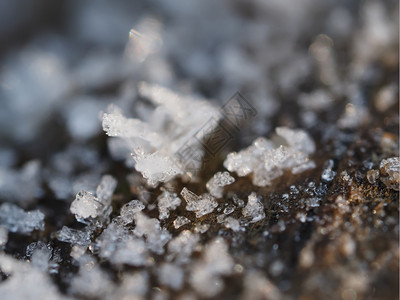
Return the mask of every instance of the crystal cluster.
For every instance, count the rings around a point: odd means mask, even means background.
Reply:
[[[293,174],[297,174],[309,169],[314,168],[316,164],[308,157],[315,152],[315,144],[309,135],[304,130],[294,130],[284,127],[279,127],[275,129],[278,136],[278,141],[274,142],[261,137],[255,140],[251,146],[237,153],[235,152],[229,154],[224,162],[224,166],[231,172],[235,172],[242,177],[252,174],[252,180],[254,185],[261,186],[265,186],[270,185],[272,181],[282,175],[285,170],[290,170]],[[280,143],[279,138],[282,140]]]
[[[218,205],[214,197],[207,193],[200,196],[198,196],[189,190],[186,187],[182,189],[181,194],[184,199],[185,199],[186,203],[186,210],[190,211],[194,211],[196,213],[196,217],[199,218],[212,212]]]
[[[7,229],[8,231],[12,232],[16,232],[24,234],[28,234],[35,230],[44,230],[45,223],[44,222],[45,215],[39,210],[25,212],[24,210],[13,204],[9,203],[3,203],[0,207],[0,225]]]
[[[230,172],[218,172],[207,182],[206,187],[210,194],[215,197],[217,198],[221,198],[222,196],[223,191],[223,187],[231,184],[236,180],[228,173]]]

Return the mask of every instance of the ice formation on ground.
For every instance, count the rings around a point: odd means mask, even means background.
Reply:
[[[204,151],[201,144],[201,140],[212,131],[213,127],[198,131],[211,117],[216,120],[220,118],[218,110],[208,102],[192,97],[182,97],[163,87],[156,85],[152,85],[142,82],[139,91],[140,95],[149,99],[157,108],[144,120],[124,117],[119,109],[115,108],[112,112],[103,114],[103,130],[110,136],[123,138],[128,146],[135,161],[135,169],[147,179],[149,185],[155,186],[160,182],[168,181],[177,175],[198,170],[201,166],[201,160]]]
[[[282,143],[270,141],[262,137],[255,140],[251,146],[237,153],[235,152],[229,154],[224,162],[224,166],[231,172],[235,172],[242,177],[252,173],[252,180],[254,185],[261,186],[265,186],[270,185],[272,181],[282,175],[285,170],[290,170],[293,174],[297,174],[309,169],[315,168],[315,163],[308,157],[315,152],[315,144],[309,135],[304,130],[294,130],[283,127],[276,128],[277,137],[284,139]]]
[[[230,172],[218,172],[207,182],[206,187],[210,194],[215,197],[217,198],[221,198],[222,196],[223,191],[223,187],[231,184],[236,180],[228,173]]]
[[[191,284],[197,292],[207,297],[212,297],[219,293],[225,285],[220,277],[222,275],[228,275],[232,273],[233,269],[233,261],[228,252],[228,248],[223,239],[218,238],[208,244],[203,255],[202,260],[193,265],[190,280]]]
[[[102,176],[102,178],[100,183],[97,188],[96,192],[97,198],[92,193],[85,191],[81,191],[77,194],[75,199],[72,203],[70,209],[75,216],[78,221],[84,221],[84,219],[100,217],[100,216],[104,217],[110,214],[110,207],[112,199],[112,195],[117,185],[117,181],[113,177],[109,175]]]
[[[7,229],[8,231],[12,232],[16,232],[24,234],[28,234],[35,230],[44,230],[45,223],[44,220],[45,216],[42,212],[38,210],[25,212],[24,210],[13,204],[9,203],[3,203],[0,207],[0,225]]]
[[[242,210],[243,216],[251,219],[250,222],[253,223],[257,222],[265,218],[264,206],[262,204],[259,200],[257,195],[253,191],[248,197],[248,201],[246,205]]]
[[[196,213],[196,217],[199,218],[203,216],[212,212],[218,205],[214,197],[207,193],[200,196],[198,196],[189,190],[185,187],[184,187],[181,192],[181,196],[185,199],[186,203],[186,210],[190,211],[194,211]]]

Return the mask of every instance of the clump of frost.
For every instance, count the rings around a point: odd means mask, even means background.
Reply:
[[[44,219],[45,215],[38,210],[25,212],[24,210],[13,204],[9,203],[3,203],[0,207],[0,225],[7,229],[7,230],[11,232],[15,232],[24,234],[28,234],[35,230],[39,230],[43,231],[45,226]]]
[[[136,226],[134,230],[134,234],[139,237],[146,237],[146,244],[149,249],[155,253],[160,255],[164,253],[164,246],[171,238],[171,234],[165,229],[160,227],[160,223],[158,219],[146,217],[143,213],[139,212],[135,214],[134,218]]]
[[[148,274],[143,271],[141,272],[136,272],[132,274],[128,274],[124,273],[121,283],[118,287],[113,296],[109,298],[111,299],[144,299],[148,289],[149,283]]]
[[[231,172],[235,172],[241,177],[253,173],[252,180],[253,184],[259,186],[265,186],[270,185],[272,181],[282,175],[284,170],[290,170],[293,174],[297,174],[311,168],[315,168],[315,164],[309,157],[315,150],[315,144],[309,135],[304,130],[294,130],[284,127],[277,127],[276,132],[278,137],[275,143],[262,137],[255,140],[251,146],[237,153],[235,152],[229,154],[224,162],[224,166]],[[284,140],[279,143],[279,139]]]
[[[168,218],[170,214],[169,211],[171,210],[175,210],[181,203],[181,202],[180,198],[176,196],[178,195],[175,193],[171,193],[166,190],[164,190],[161,195],[157,198],[158,203],[159,215],[159,219],[162,220]]]
[[[217,238],[206,246],[202,259],[194,264],[190,278],[190,282],[194,289],[201,295],[207,297],[212,297],[217,295],[224,287],[223,280],[219,277],[222,275],[227,275],[232,274],[234,262],[228,252],[228,248],[223,239]]]
[[[223,187],[232,184],[235,180],[229,173],[229,172],[224,171],[226,172],[218,172],[207,182],[206,187],[210,194],[215,197],[217,198],[221,198],[222,196],[223,191]]]
[[[48,271],[50,258],[51,258],[53,249],[50,245],[46,245],[44,242],[40,241],[36,242],[34,242],[29,245],[28,246],[26,250],[26,256],[31,259],[30,260],[33,266],[35,266],[44,272]]]
[[[181,190],[181,195],[185,200],[187,204],[186,206],[186,210],[190,211],[194,211],[196,213],[196,217],[199,218],[203,216],[212,212],[218,205],[214,197],[207,193],[200,196],[198,196],[194,193],[189,190],[185,187]]]
[[[70,210],[75,216],[78,221],[84,222],[84,219],[92,218],[96,218],[100,216],[104,217],[108,216],[111,211],[111,206],[112,196],[117,184],[117,182],[112,176],[108,175],[104,175],[102,178],[100,183],[97,188],[96,192],[97,198],[91,193],[86,191],[82,191],[77,194],[75,200],[71,204]]]
[[[124,225],[128,224],[132,222],[136,213],[142,211],[145,207],[145,206],[141,201],[137,200],[131,200],[131,201],[123,205],[120,211],[120,217],[123,221]]]
[[[5,227],[1,226],[0,227],[0,249],[5,246],[8,240],[8,231]]]
[[[66,226],[63,226],[61,230],[57,231],[55,235],[58,240],[64,242],[69,243],[73,245],[87,246],[91,243],[91,239],[90,232],[86,230],[82,231],[82,230],[73,229]]]
[[[175,229],[178,229],[183,226],[190,223],[190,220],[187,218],[183,216],[179,216],[174,220],[173,224]]]
[[[39,268],[33,267],[30,263],[14,259],[9,255],[0,253],[0,269],[5,273],[11,275],[4,281],[0,282],[0,294],[2,299],[39,299],[43,300],[64,299],[68,299],[59,293],[58,289],[48,275]],[[24,286],[20,286],[22,282]]]
[[[158,272],[159,281],[160,283],[169,287],[172,289],[177,290],[181,288],[183,284],[184,280],[184,272],[182,268],[173,264],[166,263],[162,265],[161,266]]]
[[[176,237],[171,240],[168,244],[168,250],[167,261],[174,261],[178,264],[184,264],[188,263],[192,254],[200,239],[199,235],[188,230],[184,230]]]
[[[148,98],[157,108],[144,120],[124,117],[121,111],[117,108],[103,116],[103,129],[109,136],[122,138],[128,146],[135,162],[135,169],[145,177],[149,185],[154,186],[161,182],[166,182],[178,175],[182,175],[189,171],[186,166],[197,169],[201,168],[201,159],[204,150],[199,142],[208,133],[202,131],[195,133],[212,117],[219,119],[219,112],[211,103],[192,97],[183,97],[161,86],[141,83],[139,89],[139,94],[143,97]],[[191,150],[197,157],[183,157],[186,148]],[[196,134],[196,138],[192,137]]]
[[[393,158],[383,159],[380,164],[380,171],[381,175],[380,178],[381,180],[387,187],[397,191],[399,190],[400,180],[400,162],[399,157],[391,157]]]
[[[265,218],[264,206],[261,203],[258,199],[257,195],[253,191],[248,197],[248,201],[247,205],[243,208],[242,212],[244,217],[251,218],[251,223],[254,223],[259,221]]]
[[[241,228],[239,220],[236,219],[232,217],[227,217],[224,221],[224,223],[223,223],[226,228],[230,229],[235,232],[240,231]]]
[[[3,167],[0,166],[0,198],[6,200],[15,202],[23,207],[32,202],[36,197],[40,195],[41,191],[40,185],[41,181],[40,164],[37,160],[33,160],[26,163],[20,170],[16,170]]]

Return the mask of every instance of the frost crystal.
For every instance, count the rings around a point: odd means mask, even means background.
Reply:
[[[380,178],[383,183],[388,187],[392,189],[397,191],[399,190],[400,178],[400,161],[399,157],[391,157],[393,158],[384,159],[381,161],[380,166],[381,177]]]
[[[142,83],[139,88],[140,95],[149,99],[157,108],[144,120],[128,118],[124,117],[119,109],[103,114],[103,130],[110,136],[123,138],[133,154],[136,169],[147,179],[149,185],[155,186],[160,182],[168,181],[177,175],[189,172],[185,166],[190,165],[197,169],[201,167],[201,161],[199,161],[203,155],[203,150],[197,139],[203,139],[208,132],[199,131],[211,117],[219,120],[219,111],[208,102],[188,97],[184,98],[161,86]],[[185,149],[191,149],[196,153],[196,157],[184,157]],[[215,122],[209,129],[210,131],[219,123]],[[196,133],[196,139],[192,138]]]
[[[97,198],[91,193],[86,191],[82,191],[77,194],[75,199],[71,205],[70,210],[75,216],[78,221],[83,221],[83,219],[94,218],[101,216],[106,217],[110,212],[110,208],[112,197],[112,195],[117,184],[116,180],[112,176],[106,175],[102,177],[101,181],[96,190]]]
[[[224,221],[224,226],[229,229],[236,232],[240,230],[240,224],[238,220],[232,217],[227,217]]]
[[[192,233],[188,230],[184,230],[176,237],[169,242],[168,247],[168,253],[167,260],[170,261],[174,260],[177,264],[184,264],[188,262],[191,255],[194,250],[200,239],[199,235]]]
[[[52,255],[52,248],[50,245],[46,245],[44,242],[38,241],[40,242],[34,242],[29,245],[28,246],[26,252],[26,256],[30,258],[32,265],[38,268],[42,271],[44,272],[48,270],[49,266],[49,261]]]
[[[183,216],[179,216],[174,220],[173,224],[176,230],[177,229],[178,229],[184,225],[188,224],[189,222],[190,224],[190,220],[187,218]]]
[[[181,194],[187,203],[186,208],[189,211],[193,211],[196,213],[196,217],[199,218],[203,216],[212,212],[218,205],[218,203],[216,202],[214,197],[209,194],[204,194],[200,197],[195,194],[189,190],[186,187],[182,189]]]
[[[170,214],[169,213],[170,210],[175,210],[181,203],[181,201],[179,197],[177,197],[176,193],[171,193],[165,190],[164,190],[161,195],[157,198],[158,202],[159,214],[160,221],[161,220],[168,218]]]
[[[254,192],[249,195],[247,205],[243,208],[242,212],[244,217],[251,218],[251,223],[254,223],[261,220],[265,218],[265,214],[263,205],[261,203],[258,199],[257,195]]]
[[[211,195],[217,198],[221,198],[222,196],[223,191],[223,187],[231,184],[236,180],[231,176],[230,176],[229,172],[218,172],[207,182],[206,187],[208,191],[209,191]]]
[[[90,236],[90,232],[73,229],[66,226],[62,226],[64,227],[59,231],[56,234],[57,239],[60,241],[69,243],[73,245],[87,246],[89,245],[91,241]]]
[[[0,224],[10,232],[16,232],[24,234],[28,234],[34,230],[39,230],[43,231],[45,223],[44,222],[44,214],[38,210],[26,212],[22,209],[13,204],[7,203],[3,203],[0,207]]]
[[[232,273],[233,269],[233,261],[228,252],[228,248],[224,241],[219,237],[206,246],[205,252],[201,261],[197,262],[193,267],[190,279],[191,284],[197,292],[206,297],[212,297],[217,295],[224,287],[223,280],[219,277],[222,275],[228,275]]]
[[[138,212],[142,211],[145,207],[145,206],[141,201],[137,200],[133,200],[123,205],[120,211],[120,215],[124,225],[128,224],[132,222],[135,214]]]
[[[282,175],[284,170],[291,170],[292,174],[297,174],[311,168],[315,168],[315,163],[309,159],[309,155],[315,151],[315,144],[305,131],[299,130],[294,130],[279,126],[276,130],[277,136],[284,140],[284,144],[277,145],[271,141],[264,138],[259,138],[255,140],[251,146],[243,150],[238,153],[234,152],[229,154],[224,162],[224,166],[230,171],[235,172],[240,176],[245,176],[253,172],[252,180],[254,185],[261,186],[265,186],[270,185],[272,181]]]

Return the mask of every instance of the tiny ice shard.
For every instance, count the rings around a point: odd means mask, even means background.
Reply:
[[[228,275],[232,273],[234,264],[232,259],[228,252],[228,248],[223,239],[217,238],[207,245],[202,259],[193,265],[191,275],[190,282],[194,289],[200,294],[206,297],[212,297],[217,295],[224,287],[223,280],[219,277],[222,275]]]
[[[26,250],[26,256],[29,257],[32,264],[34,266],[45,272],[48,271],[50,258],[51,258],[53,249],[50,245],[46,245],[44,242],[40,241],[36,242],[34,242],[29,245],[28,246]]]
[[[224,221],[224,226],[229,229],[236,232],[240,230],[240,224],[238,220],[232,217],[227,217]]]
[[[330,159],[325,163],[323,171],[321,175],[321,179],[326,182],[329,182],[333,180],[335,175],[336,175],[336,172],[331,169],[333,169],[334,163],[332,159]]]
[[[10,232],[16,232],[24,234],[28,234],[34,230],[39,230],[43,231],[45,223],[44,222],[44,214],[38,210],[26,212],[22,209],[15,205],[10,203],[3,203],[0,207],[0,224]]]
[[[90,236],[90,232],[88,231],[83,231],[70,228],[66,226],[63,226],[62,229],[57,232],[56,233],[56,238],[60,241],[72,244],[73,245],[88,246],[91,242]]]
[[[381,174],[380,178],[383,183],[389,188],[397,191],[399,190],[400,178],[400,162],[399,157],[391,157],[393,158],[383,159],[380,164],[380,172]]]
[[[218,172],[207,182],[206,187],[208,191],[209,191],[211,195],[217,198],[221,198],[222,196],[223,191],[223,187],[232,184],[235,180],[230,174],[230,173],[226,171],[224,172]]]
[[[207,193],[202,195],[203,196],[198,196],[189,190],[185,187],[184,187],[181,192],[181,196],[184,198],[187,203],[186,208],[189,211],[193,211],[196,213],[196,217],[199,218],[203,216],[212,212],[218,205],[218,203],[216,202],[214,197]]]
[[[181,288],[183,284],[184,280],[184,274],[183,269],[173,264],[170,264],[166,263],[162,265],[161,266],[158,274],[160,283],[170,287],[171,288],[175,290],[177,290]]]
[[[176,193],[171,193],[166,190],[164,190],[161,195],[157,198],[158,202],[159,214],[159,219],[162,220],[168,218],[170,214],[169,211],[171,210],[175,210],[181,204],[181,200],[177,195]]]
[[[231,172],[235,172],[240,176],[245,176],[252,173],[252,180],[254,185],[261,186],[265,186],[270,185],[272,181],[282,175],[285,170],[290,170],[293,174],[297,174],[309,169],[315,167],[315,163],[308,156],[315,151],[315,145],[312,139],[305,131],[299,130],[294,130],[284,127],[279,127],[275,129],[278,137],[276,143],[261,137],[255,140],[251,146],[237,153],[233,152],[229,154],[224,162],[224,166]]]
[[[265,214],[263,205],[261,203],[258,199],[257,195],[253,191],[248,197],[248,201],[247,205],[243,208],[242,212],[244,217],[251,218],[251,223],[254,223],[259,221],[265,218]]]
[[[174,220],[173,224],[176,230],[177,229],[178,229],[184,225],[188,224],[189,222],[190,224],[190,220],[187,218],[183,216],[179,216]]]
[[[81,191],[77,194],[75,199],[71,205],[70,210],[75,216],[78,221],[82,221],[83,219],[94,218],[101,216],[107,216],[110,212],[110,207],[112,199],[112,196],[117,184],[117,182],[112,176],[108,175],[104,175],[101,180],[100,184],[98,186],[96,191],[97,197],[95,197],[92,193],[85,191]]]
[[[137,200],[131,200],[131,201],[123,205],[120,211],[120,215],[122,220],[125,225],[130,223],[133,221],[134,215],[138,212],[142,211],[145,207],[145,206],[141,201]]]

